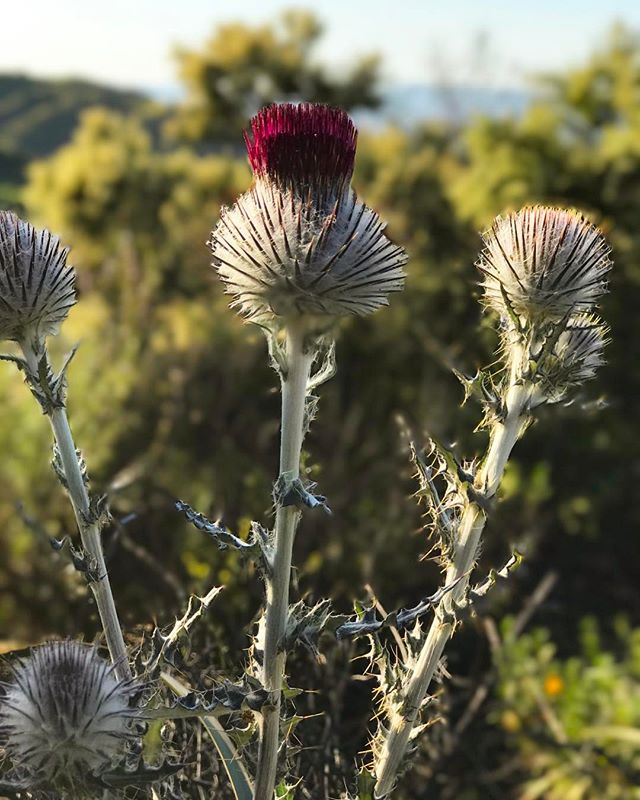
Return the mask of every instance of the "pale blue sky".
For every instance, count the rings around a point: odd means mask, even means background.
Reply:
[[[241,2],[207,0],[0,0],[2,31],[0,51],[0,71],[16,70],[44,76],[82,76],[118,85],[170,88],[176,81],[172,50],[175,44],[198,46],[219,22],[234,20],[263,22],[285,7],[313,7],[326,24],[328,32],[317,52],[318,58],[333,64],[337,70],[357,54],[374,50],[382,53],[388,82],[429,82],[472,83],[495,86],[520,86],[528,74],[578,64],[600,41],[614,21],[622,21],[640,30],[640,0],[477,0],[323,0],[319,2],[282,2],[278,0],[245,0]],[[486,56],[480,59],[477,42],[484,35]]]

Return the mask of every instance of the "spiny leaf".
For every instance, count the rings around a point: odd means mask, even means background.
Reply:
[[[485,580],[480,584],[470,589],[469,594],[470,603],[485,596],[496,584],[500,580],[506,580],[512,572],[519,567],[523,560],[523,556],[519,551],[514,550],[511,556],[504,566],[498,570],[492,569]]]
[[[233,548],[245,556],[252,559],[268,574],[271,568],[272,549],[267,532],[256,521],[251,524],[251,538],[246,542],[218,523],[211,521],[201,513],[197,512],[186,503],[178,500],[174,503],[176,508],[194,527],[212,537],[220,549]]]
[[[500,404],[499,394],[494,384],[492,376],[488,371],[482,370],[478,370],[474,376],[470,377],[465,375],[460,371],[452,367],[452,372],[458,379],[463,386],[464,392],[463,405],[472,397],[476,398],[485,408],[488,407],[495,410]]]
[[[315,483],[310,483],[305,487],[300,478],[294,478],[293,480],[288,472],[279,476],[273,490],[274,501],[276,505],[281,507],[294,506],[301,509],[307,508],[311,509],[320,508],[328,514],[332,513],[326,502],[326,496],[313,494],[313,490],[317,487]]]
[[[366,609],[364,616],[352,621],[343,624],[336,630],[336,637],[340,640],[347,638],[353,638],[365,634],[377,633],[384,628],[395,628],[400,631],[405,630],[412,626],[446,595],[456,587],[467,575],[463,575],[424,599],[412,608],[403,608],[389,613],[382,619],[378,618],[374,608]]]
[[[9,354],[0,354],[0,361],[4,361],[12,363],[17,366],[20,371],[24,371],[26,372],[28,368],[27,363],[23,358]]]
[[[171,662],[174,649],[180,639],[185,636],[196,621],[209,607],[214,598],[222,591],[222,587],[212,587],[205,596],[192,595],[189,598],[185,612],[181,618],[176,619],[171,628],[165,633],[158,629],[154,630],[154,637],[156,644],[155,652],[146,667],[152,672],[160,665],[161,661]]]
[[[280,650],[289,651],[299,642],[311,650],[314,655],[318,656],[317,643],[323,632],[333,632],[349,618],[342,615],[334,615],[331,611],[331,601],[323,600],[312,606],[308,606],[302,601],[290,606],[283,639],[280,643]]]
[[[247,770],[241,756],[219,721],[214,717],[204,717],[200,721],[216,748],[231,784],[236,800],[253,800],[253,786]],[[161,677],[164,682],[173,692],[179,696],[187,695],[190,691],[190,687],[173,676],[163,672]]]
[[[294,800],[294,796],[293,791],[296,788],[295,785],[288,785],[283,779],[275,788],[275,797],[279,800]]]
[[[260,686],[238,685],[228,682],[212,689],[200,692],[192,691],[178,697],[172,705],[146,710],[144,716],[150,719],[173,719],[205,716],[210,717],[217,717],[245,710],[259,711],[268,699],[270,693]]]
[[[150,766],[140,760],[137,766],[132,769],[125,764],[106,772],[91,776],[90,780],[95,785],[107,788],[144,786],[150,783],[159,781],[180,771],[185,766],[180,763],[172,764],[166,761],[156,766]]]
[[[372,772],[363,767],[358,774],[358,780],[357,787],[358,791],[357,800],[373,800],[373,793],[376,781],[375,776]]]

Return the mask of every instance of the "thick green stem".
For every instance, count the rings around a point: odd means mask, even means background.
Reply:
[[[447,572],[446,585],[457,584],[440,602],[421,652],[406,689],[402,711],[391,722],[376,766],[375,798],[384,798],[392,791],[417,718],[445,647],[455,629],[455,608],[464,598],[486,520],[486,514],[477,503],[469,502],[463,513],[459,524],[453,561]],[[504,419],[493,427],[486,457],[476,477],[475,488],[488,500],[494,497],[499,487],[507,461],[521,431],[528,402],[528,388],[520,381],[521,368],[520,353],[514,353],[509,387],[506,396],[506,410]]]
[[[99,523],[91,520],[91,513],[89,496],[82,474],[65,407],[52,409],[48,415],[59,453],[70,498],[84,550],[96,575],[90,584],[104,631],[106,641],[116,674],[121,679],[125,680],[131,678],[126,648],[116,609],[103,553]],[[34,376],[38,376],[38,357],[32,347],[23,344],[23,351],[30,370]]]
[[[263,665],[263,684],[271,693],[272,701],[263,708],[260,747],[255,786],[254,800],[273,800],[280,740],[280,718],[281,692],[285,671],[286,653],[281,648],[287,620],[293,543],[300,514],[298,507],[277,505],[275,525],[275,551],[272,572],[267,584]],[[292,327],[287,330],[286,352],[287,372],[281,376],[282,396],[282,409],[280,459],[280,478],[287,482],[299,479],[300,460],[304,431],[305,402],[313,354],[304,352],[304,330]]]

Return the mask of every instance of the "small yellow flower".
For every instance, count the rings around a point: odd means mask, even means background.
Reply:
[[[514,733],[520,730],[521,726],[521,722],[519,717],[513,710],[505,710],[500,717],[500,722],[503,729],[508,732]]]
[[[547,696],[552,697],[558,696],[564,690],[564,683],[562,678],[558,674],[552,673],[545,678],[544,685],[544,691]]]

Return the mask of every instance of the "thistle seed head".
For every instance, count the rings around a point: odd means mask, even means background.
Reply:
[[[17,776],[33,786],[82,786],[88,775],[97,774],[111,765],[123,751],[125,741],[132,736],[130,722],[135,713],[130,707],[130,699],[134,691],[131,682],[122,682],[116,678],[112,665],[97,655],[95,648],[71,641],[50,643],[33,649],[30,656],[14,666],[14,681],[5,687],[4,697],[0,698],[0,734]]]
[[[11,212],[0,211],[0,340],[23,341],[38,340],[57,333],[61,324],[76,301],[74,288],[75,274],[73,267],[66,265],[68,249],[61,247],[59,239],[47,230],[38,230]]]
[[[484,247],[477,265],[482,273],[485,303],[507,319],[515,313],[524,324],[540,322],[554,322],[572,315],[588,312],[599,302],[607,287],[607,274],[611,265],[609,255],[610,249],[602,233],[579,213],[562,209],[538,206],[525,208],[505,217],[498,217],[489,231],[484,234]]]
[[[224,210],[209,243],[215,267],[233,301],[244,317],[268,326],[277,317],[284,321],[295,319],[324,324],[338,316],[367,314],[388,303],[389,293],[403,290],[406,253],[384,235],[384,224],[375,212],[359,200],[348,183],[353,169],[356,132],[345,112],[320,105],[285,105],[266,108],[252,122],[253,139],[246,137],[250,161],[256,178],[253,186],[230,208]]]
[[[605,363],[604,349],[609,340],[609,329],[596,315],[585,314],[570,319],[559,336],[551,352],[545,357],[541,366],[542,383],[541,390],[546,400],[550,402],[558,402],[564,399],[570,391],[595,376],[596,372]]]

